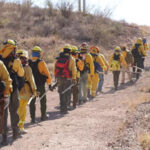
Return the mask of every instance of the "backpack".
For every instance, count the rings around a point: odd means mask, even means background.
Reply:
[[[67,78],[71,78],[72,77],[71,73],[69,69],[69,66],[70,56],[67,56],[63,55],[59,57],[58,56],[56,63],[55,73],[55,77]]]
[[[125,58],[125,59],[127,63],[128,64],[132,64],[133,62],[133,57],[131,52],[129,51],[128,50]]]
[[[96,61],[97,55],[92,55],[94,58],[94,63],[95,73],[98,72],[96,73],[100,72],[103,72],[103,70],[99,63],[97,62]]]
[[[48,78],[47,76],[40,73],[38,67],[38,63],[42,61],[41,59],[37,59],[35,62],[31,60],[29,60],[29,66],[31,67],[32,71],[35,81],[37,87],[41,86],[42,84],[42,86],[45,85],[46,81]]]
[[[132,54],[134,58],[141,58],[142,56],[139,51],[138,49],[140,45],[139,44],[135,44],[135,48],[132,50]]]
[[[11,66],[9,66],[9,62],[12,61],[12,64],[13,64],[14,60],[15,59],[12,60],[12,59],[8,57],[6,58],[2,58],[2,60],[6,67],[9,73],[10,77],[12,80],[13,89],[14,89],[18,88],[19,91],[24,87],[25,81],[24,77],[19,77],[16,72],[13,71],[12,66],[11,64]]]
[[[112,62],[110,66],[110,70],[113,71],[119,71],[121,66],[120,63],[120,54],[118,55],[114,54]]]

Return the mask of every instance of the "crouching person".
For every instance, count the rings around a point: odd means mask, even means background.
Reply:
[[[20,102],[18,110],[19,119],[19,123],[18,123],[20,130],[22,134],[26,133],[26,131],[24,129],[24,125],[26,117],[26,107],[29,99],[34,95],[36,97],[37,93],[36,95],[36,87],[34,79],[32,72],[32,70],[29,65],[28,62],[28,52],[24,50],[18,50],[17,53],[20,59],[24,69],[25,73],[24,75],[25,83],[22,89],[20,90],[19,95],[19,100]]]
[[[71,55],[71,47],[70,45],[66,45],[63,50],[64,51],[60,53],[59,57],[58,57],[54,67],[55,76],[58,84],[58,91],[60,99],[60,110],[62,114],[67,114],[68,112],[67,107],[71,97],[71,88],[74,86],[70,86],[76,84],[76,74],[77,72],[75,60]],[[68,90],[65,92],[63,91]]]

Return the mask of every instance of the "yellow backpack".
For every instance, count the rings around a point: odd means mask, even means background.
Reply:
[[[110,70],[113,71],[120,71],[121,66],[120,61],[120,55],[118,55],[114,54],[112,62],[110,66]]]

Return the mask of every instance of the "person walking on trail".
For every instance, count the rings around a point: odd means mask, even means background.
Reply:
[[[145,57],[146,55],[146,53],[144,49],[143,42],[141,38],[138,38],[135,44],[132,48],[131,51],[134,58],[133,71],[134,75],[135,75],[137,80],[138,80],[140,76],[144,65],[143,66],[143,61],[142,57]]]
[[[95,72],[93,78],[92,80],[91,78],[91,89],[89,89],[90,91],[90,100],[94,98],[95,98],[98,85],[100,78],[99,79],[100,74],[103,74],[103,70],[106,71],[107,69],[107,67],[104,62],[101,56],[97,54],[99,53],[99,47],[95,46],[92,46],[90,49],[90,53],[92,56],[94,64]]]
[[[72,46],[71,54],[72,56],[76,61],[77,75],[76,82],[75,86],[72,87],[73,99],[73,109],[75,109],[79,99],[79,93],[78,95],[79,91],[79,87],[80,75],[80,71],[82,71],[84,67],[84,62],[80,56],[79,58],[79,50],[76,46]]]
[[[88,44],[84,42],[85,43],[82,43],[80,50],[80,57],[82,57],[82,61],[83,59],[85,65],[84,66],[83,71],[80,71],[80,76],[79,91],[79,104],[83,103],[81,102],[86,102],[87,100],[88,89],[92,88],[91,87],[91,82],[88,82],[88,79],[91,80],[93,79],[94,73],[94,66],[93,59],[90,53],[89,54]]]
[[[121,84],[124,84],[125,82],[125,74],[127,73],[129,81],[132,82],[132,78],[130,68],[133,63],[134,63],[134,59],[130,50],[127,49],[125,45],[124,44],[121,48],[122,52],[122,56],[123,56],[127,64],[127,67],[126,68],[122,67],[122,77]]]
[[[124,68],[125,67],[127,66],[126,62],[124,58],[121,54],[121,48],[118,46],[115,47],[115,51],[114,54],[110,57],[109,66],[110,64],[110,69],[113,73],[113,78],[115,90],[119,89],[118,88],[118,85],[120,73],[121,66],[122,64]]]
[[[68,109],[67,107],[71,97],[71,90],[72,86],[76,85],[76,80],[77,72],[75,59],[71,56],[71,46],[68,44],[64,46],[63,50],[56,59],[57,59],[54,68],[55,78],[56,78],[58,85],[58,90],[60,101],[60,110],[61,114],[66,114],[68,113]],[[66,90],[68,91],[65,91]]]
[[[26,117],[26,108],[28,101],[32,96],[33,94],[36,98],[37,94],[36,91],[36,87],[34,79],[31,68],[30,67],[28,63],[28,51],[26,51],[22,49],[21,49],[17,51],[17,54],[19,57],[23,66],[25,73],[24,75],[25,83],[22,89],[20,90],[19,95],[19,102],[20,102],[18,110],[19,119],[19,123],[18,123],[20,130],[22,134],[26,133],[26,131],[24,129],[24,125]]]
[[[104,63],[107,68],[107,69],[105,72],[103,68],[102,67],[100,72],[104,72],[99,74],[99,79],[100,79],[98,84],[97,93],[96,91],[97,95],[103,92],[102,91],[102,90],[104,82],[104,73],[107,74],[109,68],[109,64],[104,55],[100,53],[101,54],[98,54],[102,59]],[[98,53],[100,52],[99,50]]]
[[[18,99],[19,93],[18,89],[19,90],[23,87],[24,83],[24,70],[21,63],[20,59],[16,58],[16,47],[17,49],[16,42],[13,40],[10,39],[3,43],[4,45],[2,49],[0,50],[0,54],[5,65],[8,71],[13,82],[12,83],[13,87],[13,91],[10,96],[9,112],[10,112],[11,125],[13,132],[13,139],[15,140],[19,135],[19,130],[18,126],[19,118],[17,111],[19,106],[19,101]],[[7,125],[8,111],[6,107],[4,117],[4,128],[5,126],[2,137],[3,143],[7,143]]]
[[[149,50],[149,46],[147,42],[147,40],[144,36],[142,39],[145,53],[145,56],[142,57],[142,64],[143,64],[142,68],[144,69],[144,64],[145,58],[147,55]]]
[[[29,60],[29,64],[32,70],[32,71],[35,81],[37,87],[37,91],[40,93],[39,97],[41,97],[44,93],[45,95],[46,90],[45,89],[45,83],[47,83],[49,87],[50,91],[51,89],[51,82],[52,82],[50,73],[46,64],[44,60],[41,59],[41,57],[43,50],[38,46],[36,46],[32,48],[32,58],[33,59]],[[47,98],[46,100],[46,95],[40,100],[41,110],[41,121],[43,121],[47,119],[48,119],[48,115],[46,113],[46,104]],[[31,123],[35,123],[35,113],[36,109],[35,105],[36,99],[35,97],[31,102],[30,105],[30,109]]]
[[[3,131],[4,133],[7,129],[7,126],[4,126],[7,124],[4,124],[4,114],[5,110],[4,110],[9,104],[10,99],[10,95],[12,91],[12,80],[11,80],[8,72],[6,67],[5,66],[1,60],[0,62],[0,134],[3,134],[2,136],[3,136],[1,144],[3,145],[7,145],[7,140],[8,139],[4,138],[4,136]]]

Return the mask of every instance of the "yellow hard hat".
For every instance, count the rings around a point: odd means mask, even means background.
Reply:
[[[18,49],[16,52],[16,54],[20,54],[19,55],[23,54],[24,50],[22,49]]]
[[[32,49],[33,52],[42,52],[42,49],[38,46],[34,46]]]
[[[29,52],[25,50],[21,51],[23,52],[20,56],[20,57],[24,57],[28,59],[29,58],[28,53]]]
[[[143,43],[142,38],[138,38],[136,42],[136,44],[141,44],[142,46]]]
[[[114,50],[120,52],[121,52],[121,48],[118,46],[116,46]]]
[[[74,53],[77,53],[78,52],[78,48],[76,46],[72,46],[72,50],[70,50]]]
[[[70,44],[66,44],[63,49],[64,52],[70,52],[71,50],[71,45]]]
[[[90,53],[96,54],[100,52],[99,47],[95,46],[91,46],[93,47],[90,47]]]
[[[4,45],[9,44],[15,46],[16,46],[16,42],[14,40],[10,39],[9,39],[3,43]]]

